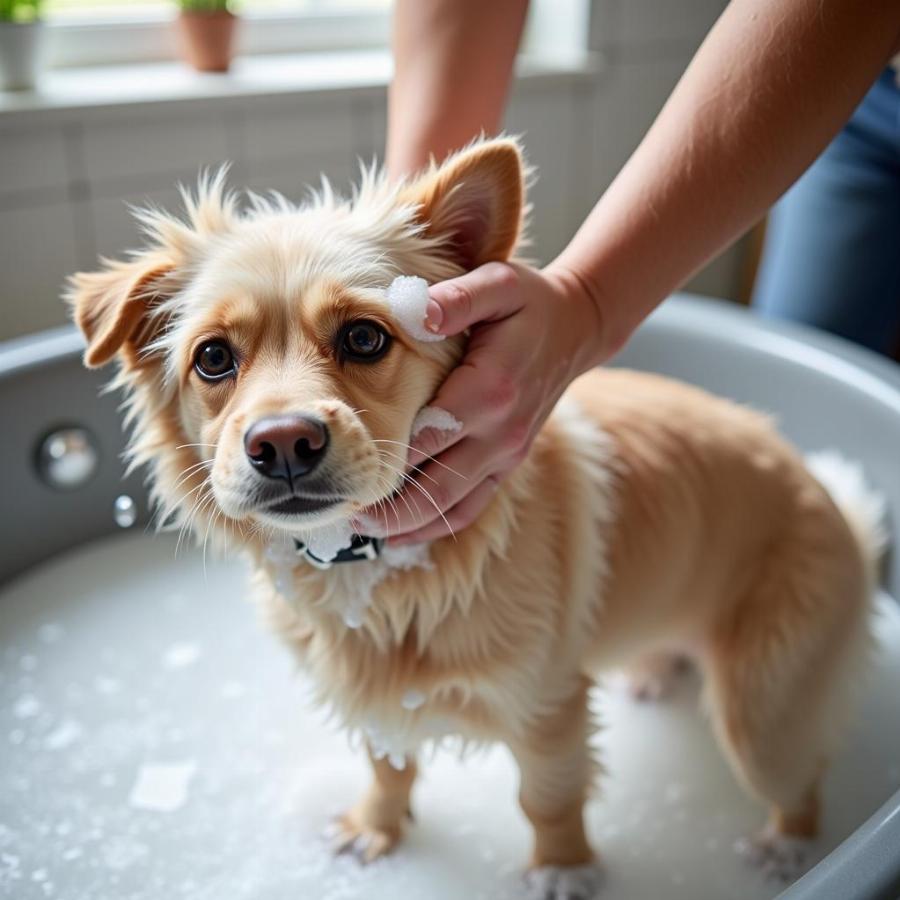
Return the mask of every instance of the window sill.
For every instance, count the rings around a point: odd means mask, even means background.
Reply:
[[[329,94],[336,91],[351,92],[382,91],[390,81],[392,69],[391,54],[385,50],[238,57],[228,74],[200,74],[183,64],[170,62],[52,70],[44,73],[38,90],[21,92],[0,92],[0,124],[7,126],[25,120],[72,118],[84,121],[85,117],[103,116],[140,107],[145,110],[177,106],[187,111],[192,105],[224,104],[254,98],[268,98],[296,94]],[[602,70],[602,60],[597,54],[583,53],[550,57],[521,55],[515,71],[520,80],[542,82],[591,80]]]

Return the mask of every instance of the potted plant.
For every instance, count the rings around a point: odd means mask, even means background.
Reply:
[[[231,62],[236,18],[230,8],[233,4],[228,0],[179,0],[180,5],[179,26],[186,60],[199,72],[226,72]]]
[[[0,90],[21,90],[34,88],[39,67],[43,28],[39,16],[41,0],[0,0]]]

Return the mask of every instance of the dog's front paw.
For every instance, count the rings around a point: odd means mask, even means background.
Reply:
[[[541,866],[531,869],[526,875],[529,900],[594,900],[599,897],[603,879],[602,869],[595,863],[575,866]]]
[[[759,869],[766,878],[785,884],[792,883],[807,871],[809,864],[810,841],[780,834],[771,829],[767,828],[754,838],[741,838],[735,842],[734,849],[749,864]]]
[[[402,830],[399,826],[393,827],[377,826],[364,823],[356,812],[352,810],[336,818],[325,830],[325,836],[330,842],[334,854],[353,854],[361,863],[368,864],[391,852],[401,839]]]

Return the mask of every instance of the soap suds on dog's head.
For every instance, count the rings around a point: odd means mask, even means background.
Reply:
[[[413,421],[411,428],[411,438],[415,438],[420,433],[427,428],[432,428],[450,433],[457,433],[464,427],[462,423],[446,410],[435,406],[426,406],[420,410]]]
[[[386,291],[386,299],[391,312],[397,321],[412,338],[424,342],[432,342],[444,340],[445,336],[431,332],[425,326],[426,311],[428,300],[428,285],[425,279],[415,276],[397,276]]]

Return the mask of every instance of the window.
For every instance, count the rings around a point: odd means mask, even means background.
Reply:
[[[176,3],[172,0],[46,0],[43,8],[46,17],[54,21],[76,21],[90,19],[134,20],[149,16],[171,15]],[[235,7],[241,14],[248,15],[263,12],[273,12],[301,14],[306,13],[333,13],[339,11],[361,11],[386,10],[390,0],[236,0]]]
[[[179,9],[175,0],[45,0],[42,12],[50,27],[48,59],[51,66],[78,66],[176,59],[178,55],[178,45],[172,23]],[[280,53],[380,47],[387,46],[389,38],[389,16],[391,0],[235,0],[234,9],[239,14],[238,51],[242,53]]]

